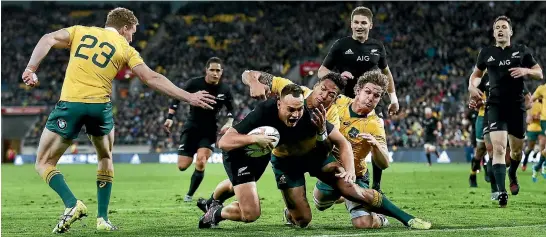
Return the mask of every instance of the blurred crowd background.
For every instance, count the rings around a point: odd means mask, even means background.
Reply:
[[[174,10],[171,3],[154,3],[137,2],[124,6],[134,11],[140,22],[133,44],[151,68],[165,75],[180,87],[190,78],[204,75],[204,63],[212,56],[223,58],[225,65],[223,81],[229,84],[234,95],[236,107],[236,123],[250,112],[257,101],[249,98],[248,89],[240,80],[241,73],[246,69],[264,70],[273,74],[286,77],[305,85],[312,84],[316,76],[316,70],[299,70],[301,64],[320,64],[332,42],[339,38],[350,35],[350,13],[357,4],[348,2],[190,2]],[[383,41],[387,51],[388,63],[394,76],[400,107],[398,115],[385,118],[389,146],[394,147],[422,147],[424,108],[431,107],[444,126],[437,142],[444,147],[462,147],[469,144],[472,129],[468,118],[467,99],[468,80],[480,49],[493,43],[492,22],[496,16],[504,14],[512,19],[515,34],[512,42],[528,45],[540,65],[544,65],[546,52],[545,32],[546,12],[542,2],[373,2],[365,4],[374,11],[373,28],[369,36]],[[17,6],[2,6],[2,69],[1,73],[2,105],[28,106],[33,105],[45,105],[50,107],[30,129],[25,138],[26,145],[36,145],[50,110],[58,100],[69,55],[67,50],[52,50],[41,64],[38,74],[42,84],[32,90],[23,84],[20,77],[35,45],[43,34],[76,24],[104,27],[107,12],[115,6],[107,3],[101,6],[88,7],[61,5],[50,2],[37,3],[27,10]],[[116,144],[148,144],[156,153],[177,148],[179,134],[189,107],[184,104],[177,114],[172,135],[166,134],[162,128],[171,99],[155,92],[143,84],[128,70],[123,70],[114,81],[113,97],[116,126]],[[526,86],[532,91],[542,82],[526,80]],[[89,143],[83,130],[78,143]],[[222,113],[219,121],[220,127],[225,120]]]

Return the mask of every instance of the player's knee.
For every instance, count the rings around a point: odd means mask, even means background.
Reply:
[[[500,155],[504,155],[506,152],[506,146],[502,144],[495,144],[492,149],[493,154]]]
[[[369,216],[362,216],[357,218],[353,218],[352,221],[353,227],[357,228],[358,229],[364,229],[379,228],[379,227],[378,223],[375,223],[375,226],[372,216],[367,215]]]
[[[297,216],[291,215],[293,216],[293,220],[295,225],[301,228],[304,228],[308,226],[311,221],[311,213]]]
[[[259,209],[257,210],[251,209],[253,210],[245,210],[240,214],[242,214],[241,218],[243,222],[248,223],[254,222],[260,217],[261,213]]]
[[[511,154],[510,154],[512,159],[518,161],[522,159],[522,150],[520,147],[519,149],[513,150],[511,150]]]

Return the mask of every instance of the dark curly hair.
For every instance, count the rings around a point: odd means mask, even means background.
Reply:
[[[346,85],[346,81],[341,77],[341,74],[333,72],[330,72],[320,79],[319,80],[316,85],[326,80],[330,80],[338,87],[340,91],[342,91],[344,90]]]

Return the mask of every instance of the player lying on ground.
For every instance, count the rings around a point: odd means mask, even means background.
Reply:
[[[363,188],[369,188],[369,176],[367,166],[365,159],[368,154],[372,153],[372,159],[375,159],[375,164],[382,169],[386,169],[389,165],[389,158],[383,121],[375,112],[375,108],[381,97],[386,91],[388,80],[386,76],[379,71],[368,71],[359,78],[355,88],[355,99],[340,95],[335,104],[338,108],[340,120],[340,131],[343,135],[351,144],[353,150],[354,160],[357,178],[356,183]],[[348,200],[345,200],[346,207],[350,214],[353,226],[357,228],[379,228],[388,225],[388,221],[384,215],[374,213],[370,211],[364,206]],[[317,181],[313,193],[314,201],[317,208],[322,211],[327,209],[332,206],[337,199],[341,196],[339,190],[335,189],[321,181]],[[337,159],[337,152],[333,152]]]
[[[354,113],[350,107],[352,100],[346,96],[340,95],[331,109],[335,109],[339,115],[339,129],[347,140],[350,141],[353,148],[357,178],[357,184],[365,188],[369,188],[369,178],[367,166],[364,160],[371,149],[370,145],[362,143],[369,137],[367,133],[381,137],[381,129],[383,126],[383,121],[373,112],[367,116],[362,116]],[[262,76],[258,77],[256,76],[243,78],[243,82],[251,87],[251,95],[255,97],[261,97],[263,92],[270,90],[276,94],[285,86],[292,83],[290,80],[279,77],[274,77],[270,80],[266,73],[261,72]],[[346,206],[351,213],[353,225],[358,228],[377,228],[386,225],[389,221],[382,215],[378,215],[374,213],[368,213],[362,210],[362,206],[355,206],[353,202],[346,201]],[[325,210],[335,203],[341,196],[338,191],[319,181],[315,188],[315,204],[319,210]],[[376,155],[380,155],[378,168],[385,169],[388,165],[388,159],[385,163],[383,153],[373,153]],[[378,71],[373,71],[373,76],[367,76],[368,79],[373,78],[386,77]],[[357,83],[359,91],[363,86],[364,80]],[[354,133],[359,130],[364,130],[358,134],[358,137],[354,137]],[[385,143],[385,149],[379,149],[383,152],[388,153]],[[316,90],[322,87],[318,84],[313,88]],[[385,134],[383,129],[382,132],[383,141],[385,141]],[[363,98],[358,97],[359,101],[364,101]],[[379,84],[381,80],[376,80]],[[363,95],[366,92],[362,90]],[[384,88],[383,92],[387,90]]]
[[[480,99],[483,93],[475,87],[475,80],[482,78],[486,68],[489,74],[490,92],[487,103],[487,108],[489,128],[493,149],[493,171],[500,191],[499,202],[499,207],[505,207],[509,201],[505,186],[506,166],[504,158],[506,152],[507,138],[511,147],[511,156],[515,170],[521,161],[523,141],[525,134],[525,111],[523,89],[523,80],[525,76],[537,79],[543,79],[542,70],[533,57],[531,51],[525,45],[511,45],[510,40],[513,33],[510,19],[504,16],[495,19],[493,27],[496,46],[489,46],[482,49],[479,54],[476,65],[469,82],[469,92],[473,98]],[[516,174],[511,172],[508,174]]]
[[[188,120],[185,122],[180,135],[180,144],[178,150],[178,167],[180,171],[184,171],[192,164],[194,155],[197,154],[196,160],[195,169],[192,175],[189,189],[184,198],[185,203],[192,201],[192,197],[195,192],[204,178],[205,166],[212,153],[212,145],[217,141],[217,115],[224,105],[226,107],[228,119],[220,132],[222,135],[232,124],[234,111],[233,99],[229,86],[220,80],[222,75],[224,66],[221,59],[212,56],[206,63],[205,70],[206,76],[191,79],[184,84],[184,89],[190,92],[201,91],[199,90],[207,91],[210,95],[214,96],[217,103],[213,106],[214,110],[206,110],[199,107],[191,106]],[[168,116],[164,124],[165,129],[170,135],[170,128],[173,124],[173,118],[181,101],[174,99],[168,111]]]
[[[542,167],[542,175],[546,180],[546,174],[543,166],[546,160],[546,137],[543,135],[546,134],[546,103],[542,103],[540,115],[540,119],[541,135],[542,133],[540,147],[541,154],[539,162],[533,166],[533,173],[532,178],[533,182],[538,182],[537,176],[538,172]],[[544,102],[546,95],[546,85],[540,85],[533,94],[532,99],[533,103],[537,103],[540,101]]]
[[[335,127],[339,127],[339,118],[337,110],[337,107],[331,106],[340,92],[344,85],[344,83],[339,74],[335,73],[332,73],[319,80],[312,90],[304,86],[300,86],[306,101],[305,107],[312,110],[321,106],[328,108],[327,116],[327,120],[332,123]],[[248,85],[252,80],[251,94],[256,95],[253,97],[265,99],[273,89],[275,95],[280,96],[282,91],[286,85],[293,84],[290,80],[287,79],[274,77],[270,74],[254,71],[245,71],[242,75],[243,82]],[[216,189],[208,200],[198,199],[197,206],[205,213],[213,202],[217,202],[221,204],[226,200],[230,198],[234,195],[233,186],[229,179],[226,179],[218,184]],[[253,83],[258,81],[258,80],[269,81],[269,85],[275,85],[273,86],[264,86],[259,83]],[[257,87],[257,86],[261,87],[261,93]],[[269,156],[266,160],[269,161]],[[268,162],[265,162],[266,167]]]
[[[429,229],[431,225],[402,211],[376,190],[362,188],[355,184],[354,159],[350,145],[337,129],[331,124],[326,121],[326,110],[322,107],[311,111],[304,108],[304,100],[302,94],[297,92],[283,97],[285,90],[296,91],[291,88],[300,88],[294,85],[287,85],[283,90],[280,100],[286,99],[293,111],[287,122],[281,123],[282,117],[274,115],[280,110],[284,110],[280,103],[267,106],[272,100],[261,104],[242,121],[243,126],[250,128],[244,131],[263,126],[271,126],[279,130],[281,140],[279,144],[283,143],[283,138],[287,143],[283,146],[279,146],[279,152],[272,154],[271,160],[278,188],[281,189],[288,211],[287,217],[294,224],[301,227],[307,226],[311,220],[311,211],[305,196],[305,181],[304,174],[308,172],[323,182],[339,190],[344,197],[349,200],[365,206],[370,210],[394,217],[406,225],[417,229]],[[247,135],[227,131],[218,144],[225,150],[241,148],[248,145],[252,139]],[[213,205],[200,220],[200,227],[210,227],[217,224],[224,216],[221,205]],[[328,155],[330,151],[324,142],[328,138],[334,146],[338,147],[343,166],[332,157]],[[256,205],[254,209],[260,210],[257,195],[253,200]],[[253,201],[239,199],[240,204]],[[302,119],[297,119],[298,115]]]
[[[208,103],[215,104],[214,97],[204,92],[189,93],[175,86],[164,76],[153,71],[145,64],[137,51],[129,45],[135,32],[138,21],[131,11],[123,8],[117,8],[109,12],[104,28],[76,26],[63,29],[44,35],[37,44],[22,76],[23,82],[32,87],[38,86],[38,79],[35,73],[38,69],[39,65],[51,48],[70,48],[70,57],[59,101],[50,114],[40,139],[35,167],[36,171],[61,198],[66,208],[52,231],[59,233],[66,232],[72,223],[87,215],[87,208],[80,199],[78,201],[67,185],[63,176],[56,168],[59,159],[79,133],[84,124],[88,135],[95,148],[98,156],[97,185],[98,212],[96,229],[101,230],[117,230],[108,218],[108,207],[111,193],[114,170],[112,159],[112,151],[114,140],[114,122],[110,97],[112,90],[112,82],[119,69],[129,66],[140,79],[150,87],[167,95],[207,109],[213,109]]]
[[[350,98],[355,98],[355,93],[354,89],[358,79],[362,75],[366,72],[379,68],[388,78],[388,91],[390,102],[388,106],[388,112],[391,116],[397,113],[399,109],[399,104],[396,94],[394,80],[387,61],[387,53],[383,43],[379,40],[369,37],[369,33],[372,29],[374,25],[373,20],[374,16],[372,10],[366,7],[360,6],[354,9],[351,14],[350,24],[352,35],[336,40],[328,52],[321,65],[317,74],[319,78],[333,71],[340,73],[347,82],[347,86],[343,93]],[[372,159],[372,167],[373,171],[372,176],[372,188],[381,192],[380,187],[382,173],[382,169],[375,165],[375,159]],[[386,105],[386,100],[382,99],[375,110],[377,115],[381,118],[384,118],[384,112]]]

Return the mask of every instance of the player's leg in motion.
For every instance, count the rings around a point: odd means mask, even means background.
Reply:
[[[281,190],[286,207],[284,215],[286,221],[290,224],[303,228],[307,227],[312,220],[312,216],[311,211],[306,195],[306,187],[304,183],[296,187],[284,189]]]
[[[66,150],[72,143],[72,140],[68,140],[53,132],[44,127],[39,143],[35,168],[38,173],[44,180],[60,197],[64,203],[65,209],[58,223],[53,230],[54,233],[62,233],[67,231],[72,223],[81,218],[87,215],[87,208],[81,201],[77,200],[67,184],[62,173],[55,168],[60,158]]]
[[[483,116],[479,116],[476,118],[475,125],[475,138],[476,150],[474,158],[471,162],[471,173],[469,179],[470,187],[477,187],[477,173],[480,169],[480,164],[486,153],[486,147],[483,138]],[[483,175],[487,177],[487,172],[486,170],[486,175]]]
[[[82,126],[82,119],[84,111],[79,104],[61,101],[59,101],[49,116],[40,139],[35,167],[37,171],[46,182],[61,198],[65,206],[64,212],[59,221],[52,231],[55,233],[62,233],[68,231],[72,223],[87,215],[87,208],[82,201],[76,199],[76,198],[67,185],[63,175],[56,168],[57,163],[61,156],[72,143],[73,139],[77,138]]]
[[[432,145],[427,143],[424,147],[425,147],[425,152],[428,164],[430,166],[432,165],[431,158],[431,154],[430,154],[432,150]]]
[[[230,180],[226,178],[226,180],[221,181],[216,187],[209,199],[205,199],[201,198],[197,201],[197,206],[204,212],[206,212],[213,203],[216,202],[223,205],[224,202],[235,195],[233,186]]]
[[[495,177],[493,171],[492,165],[493,157],[493,150],[490,137],[488,133],[484,134],[484,141],[489,158],[487,162],[487,167],[486,176],[489,176],[491,189],[491,200],[494,201],[498,201],[499,192]]]
[[[197,151],[197,156],[194,173],[192,175],[189,189],[185,197],[184,201],[191,201],[192,197],[204,178],[205,167],[208,159],[211,155],[212,154],[212,150],[207,148],[199,148]]]
[[[372,212],[368,212],[363,206],[350,201],[346,201],[346,206],[350,214],[352,223],[355,228],[363,229],[376,228],[380,228],[384,227],[388,225],[388,219],[384,215],[378,214]],[[341,196],[339,192],[328,185],[320,181],[317,181],[313,193],[313,197],[316,208],[320,211],[324,211],[333,205]],[[362,187],[367,187],[369,186],[363,182],[365,181],[357,179],[357,183]]]
[[[522,163],[522,171],[526,171],[527,165],[531,152],[535,150],[536,142],[538,139],[538,132],[529,132],[528,130],[527,135],[527,143],[525,148],[524,155]]]
[[[522,150],[524,142],[524,140],[520,138],[517,138],[512,135],[508,135],[510,152],[510,166],[508,171],[508,175],[510,183],[510,188],[512,195],[517,195],[519,192],[519,184],[518,182],[516,173],[522,158]]]
[[[116,226],[112,225],[108,217],[108,210],[112,189],[114,174],[114,169],[112,157],[112,152],[114,141],[114,129],[112,129],[109,134],[102,136],[97,136],[89,135],[89,138],[92,142],[96,150],[98,160],[97,179],[96,183],[97,187],[98,213],[97,214],[97,230],[113,231],[118,229]]]
[[[532,176],[532,180],[533,182],[537,182],[538,181],[537,176],[539,172],[546,160],[546,137],[544,136],[540,136],[539,144],[540,146],[541,155],[538,163],[535,164],[532,168],[533,172]],[[546,121],[542,120],[541,121],[541,126],[542,130],[541,134],[546,134]],[[544,173],[544,169],[543,168],[542,173],[543,176],[546,180],[546,173]]]
[[[532,167],[533,174],[532,175],[532,180],[533,182],[537,182],[538,180],[537,175],[538,177],[539,172],[546,160],[546,137],[542,136],[541,136],[540,140],[540,144],[541,154],[539,161]],[[543,170],[542,174],[545,179],[546,177],[546,175]]]
[[[340,164],[336,162],[332,162],[323,167],[320,173],[316,175],[319,180],[339,190],[342,195],[347,201],[351,201],[359,204],[363,206],[368,210],[379,213],[396,218],[398,220],[408,227],[419,229],[430,229],[431,225],[430,223],[417,218],[405,212],[399,208],[383,195],[375,190],[371,189],[365,189],[354,183],[347,183],[343,180],[335,177],[335,172]]]
[[[471,172],[469,180],[470,184],[470,187],[477,187],[477,173],[480,169],[480,163],[484,157],[487,151],[486,152],[486,147],[484,142],[482,141],[484,140],[478,140],[477,142],[476,153],[474,157],[471,162]]]

